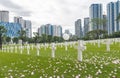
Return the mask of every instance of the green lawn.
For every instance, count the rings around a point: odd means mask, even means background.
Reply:
[[[46,51],[44,47],[43,46],[40,50],[40,56],[36,56],[37,52],[35,47],[34,47],[33,51],[31,47],[30,51],[30,55],[27,55],[27,49],[24,49],[23,54],[20,54],[20,49],[16,49],[18,50],[17,54],[14,49],[13,52],[0,52],[0,78],[64,78],[75,78],[76,76],[80,76],[81,78],[85,78],[91,76],[93,77],[91,78],[111,78],[115,76],[116,78],[120,78],[120,43],[116,43],[118,44],[112,44],[111,46],[111,50],[110,52],[106,52],[106,45],[102,43],[100,48],[97,47],[97,43],[96,45],[88,44],[86,45],[88,49],[83,52],[83,62],[81,62],[77,61],[77,45],[73,45],[73,47],[69,46],[68,49],[68,51],[65,51],[65,47],[57,46],[57,49],[55,53],[55,58],[51,58],[51,48],[46,48]],[[118,60],[118,63],[116,64],[112,63],[115,62]],[[16,46],[18,46],[17,44]]]

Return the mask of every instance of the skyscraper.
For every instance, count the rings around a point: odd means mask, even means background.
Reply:
[[[102,4],[92,4],[89,9],[90,9],[90,22],[92,19],[99,18],[97,19],[102,19],[102,13],[103,9],[102,8]],[[103,29],[103,25],[98,25],[100,24],[96,25],[95,23],[90,23],[90,28],[89,29],[90,31],[98,29]]]
[[[112,34],[114,31],[114,4],[115,3],[111,2],[107,5],[107,16],[108,24],[107,22],[108,28],[108,34]]]
[[[57,25],[53,25],[53,36],[57,36]]]
[[[49,35],[53,35],[53,26],[50,24],[46,24],[46,34]]]
[[[120,13],[120,1],[118,0],[118,1],[114,3],[114,11],[115,9],[114,14],[115,12],[114,16],[114,20],[115,24],[114,22],[115,29],[114,27],[114,32],[118,32],[120,29],[120,21],[116,20],[118,16]]]
[[[77,19],[79,20],[75,21],[75,34],[77,37],[78,38],[82,38],[83,35],[82,30],[81,19]]]
[[[46,34],[46,29],[45,25],[43,25],[39,28],[38,29],[39,36],[42,36],[42,34]]]
[[[57,25],[45,24],[47,25],[42,25],[39,29],[38,27],[38,32],[41,37],[42,35],[43,34],[49,35],[53,36],[62,37],[62,28],[59,24],[57,27]]]
[[[0,22],[9,22],[9,11],[0,11]]]
[[[22,30],[21,29],[21,25],[17,23],[13,23],[5,22],[0,22],[0,25],[4,26],[6,29],[7,30],[6,35],[13,38],[14,37],[18,37],[19,36],[18,31]]]
[[[89,18],[84,18],[84,32],[83,30],[84,34],[84,37],[86,35],[89,30],[89,21],[90,23]]]
[[[116,1],[118,2],[112,2],[108,3],[107,8],[107,13],[108,27],[108,34],[112,34],[114,32],[120,31],[120,22],[116,20],[120,12],[120,1]]]
[[[57,26],[57,30],[58,34],[57,35],[58,37],[62,37],[62,28],[59,24],[59,26]]]
[[[22,27],[25,31],[25,22],[23,18],[21,17],[14,17],[14,23],[18,23],[21,24]]]
[[[107,22],[107,15],[103,15],[103,19],[106,21],[103,23],[103,29],[104,31],[108,31]]]
[[[30,20],[26,20],[24,21],[25,25],[26,36],[29,38],[33,37],[32,36],[32,24]]]

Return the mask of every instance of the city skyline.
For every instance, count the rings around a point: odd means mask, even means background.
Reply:
[[[0,0],[0,9],[2,10],[6,10],[10,11],[10,21],[13,21],[13,17],[16,16],[21,16],[25,19],[31,20],[32,21],[33,31],[37,31],[37,28],[44,24],[51,23],[49,24],[61,25],[63,28],[63,30],[68,29],[73,33],[74,33],[74,21],[77,19],[82,19],[82,23],[83,22],[83,18],[89,17],[89,7],[90,5],[95,3],[99,3],[103,4],[104,11],[103,9],[103,11],[106,15],[106,5],[110,2],[114,2],[118,0],[106,0],[108,1],[100,0],[101,1],[97,0],[91,0],[93,1],[87,0],[75,0],[77,1],[73,0],[53,0],[49,1],[41,0],[37,0],[33,2],[32,0],[31,2],[28,0]]]

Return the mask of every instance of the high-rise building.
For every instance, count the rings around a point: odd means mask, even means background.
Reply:
[[[9,11],[0,11],[0,22],[9,22]]]
[[[118,1],[114,3],[114,11],[115,9],[114,14],[114,20],[115,24],[114,22],[115,29],[114,27],[114,32],[118,32],[120,29],[120,21],[117,20],[117,18],[120,13],[120,1],[118,0]]]
[[[53,26],[51,24],[47,24],[46,27],[46,34],[49,35],[53,35]]]
[[[108,31],[107,22],[107,15],[103,15],[104,22],[103,25],[103,29],[104,31]]]
[[[92,21],[92,19],[97,19],[95,18],[100,19],[102,19],[103,16],[102,15],[103,12],[101,11],[103,11],[102,6],[102,4],[92,4],[90,7],[90,21]],[[96,23],[90,23],[89,31],[90,29],[90,31],[98,29],[103,29],[103,25],[98,25],[100,24],[96,25]]]
[[[57,33],[58,31],[57,35],[58,37],[62,37],[62,28],[59,24],[59,26],[57,26]]]
[[[7,30],[6,35],[12,38],[14,37],[18,37],[19,36],[18,31],[22,30],[21,29],[21,25],[17,23],[13,23],[5,22],[0,22],[0,26],[4,26],[6,29]]]
[[[120,1],[116,1],[118,2],[112,2],[108,3],[107,8],[107,16],[108,24],[107,22],[108,26],[108,34],[112,34],[114,32],[120,31],[120,21],[118,21],[116,20],[120,12]]]
[[[21,17],[14,17],[14,23],[18,23],[21,24],[21,25],[24,31],[25,29],[25,22],[23,18]]]
[[[108,34],[112,34],[114,31],[114,4],[115,3],[111,2],[107,5],[107,17],[108,23],[107,21],[108,29]]]
[[[22,29],[26,31],[26,36],[29,38],[33,37],[32,36],[32,24],[30,20],[25,20],[21,17],[14,17],[14,23],[22,24],[21,25]]]
[[[32,36],[32,24],[30,20],[26,20],[24,21],[25,25],[26,36],[29,38],[33,37]]]
[[[45,25],[43,25],[39,28],[38,29],[39,36],[42,36],[42,34],[46,34],[46,29]]]
[[[82,38],[83,34],[82,30],[81,19],[77,19],[79,20],[75,21],[75,34],[77,37],[78,38]]]
[[[89,30],[89,22],[90,24],[89,16],[88,18],[84,18],[84,32],[83,30],[84,34],[83,35],[85,36]]]
[[[42,25],[39,29],[38,27],[38,32],[40,36],[43,34],[54,36],[62,37],[62,28],[59,24],[59,26],[55,25],[47,24],[46,25]]]
[[[57,25],[53,25],[53,36],[57,36]]]

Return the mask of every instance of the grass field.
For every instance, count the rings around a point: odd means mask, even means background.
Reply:
[[[109,52],[106,51],[106,45],[102,43],[100,48],[97,47],[97,44],[94,45],[89,43],[85,46],[87,46],[87,48],[83,53],[83,61],[81,62],[80,63],[77,59],[77,45],[73,45],[73,47],[69,46],[68,47],[68,51],[65,51],[65,47],[58,46],[56,47],[57,49],[55,53],[55,58],[51,58],[51,48],[49,47],[45,49],[44,47],[41,47],[40,52],[40,56],[36,56],[36,53],[37,51],[35,47],[32,51],[32,47],[30,50],[30,55],[27,55],[27,49],[24,49],[23,54],[20,54],[20,50],[18,48],[17,50],[17,54],[14,49],[13,52],[0,52],[0,78],[78,78],[76,77],[80,76],[80,78],[120,78],[120,43],[116,43],[111,44],[111,51]],[[18,46],[17,44],[16,46]]]

